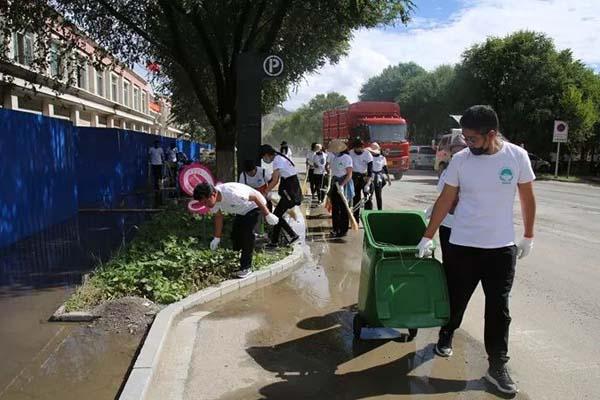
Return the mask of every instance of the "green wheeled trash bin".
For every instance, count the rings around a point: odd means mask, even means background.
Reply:
[[[417,257],[417,246],[426,228],[425,215],[420,211],[363,211],[361,218],[364,229],[363,252],[362,256],[358,303],[358,313],[354,316],[353,329],[355,338],[360,339],[362,327],[408,328],[410,341],[415,337],[419,328],[442,326],[449,320],[450,310],[446,279],[442,265],[435,257],[421,259]]]

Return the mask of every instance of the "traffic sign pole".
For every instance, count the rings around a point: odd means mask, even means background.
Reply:
[[[558,175],[558,166],[560,158],[560,146],[561,142],[558,142],[557,144],[556,161],[555,166],[555,170],[554,177],[556,178]]]

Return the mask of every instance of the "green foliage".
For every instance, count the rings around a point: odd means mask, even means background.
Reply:
[[[291,144],[302,147],[307,147],[313,142],[321,142],[322,138],[322,115],[324,111],[349,104],[345,96],[335,92],[332,92],[325,95],[321,94],[317,95],[306,104],[302,106],[295,112],[276,122],[271,130],[262,140],[267,143],[277,144],[284,140]]]
[[[401,63],[395,66],[390,66],[386,68],[378,75],[369,79],[361,88],[359,97],[361,101],[394,101],[399,93],[403,93],[407,85],[411,80],[426,74],[425,69],[413,62],[408,63]]]
[[[222,247],[215,252],[208,250],[208,243],[212,235],[212,218],[192,215],[186,211],[172,209],[158,215],[144,225],[131,243],[105,264],[98,266],[92,278],[85,283],[67,302],[67,310],[90,308],[105,300],[129,296],[137,296],[147,298],[157,303],[166,304],[177,301],[196,291],[230,278],[233,272],[239,269],[239,253],[229,249],[228,231],[224,232]],[[253,263],[255,269],[259,269],[284,257],[290,252],[286,248],[277,252],[269,253],[255,252]],[[232,222],[226,220],[225,229],[229,229]]]

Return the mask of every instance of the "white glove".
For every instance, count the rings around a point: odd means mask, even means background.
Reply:
[[[265,218],[266,222],[270,225],[277,225],[279,221],[279,218],[275,215],[273,213],[269,213]]]
[[[419,243],[417,247],[418,249],[418,255],[417,253],[418,258],[422,258],[431,256],[433,254],[432,250],[434,246],[434,244],[433,240],[425,237],[423,237]]]
[[[215,251],[218,247],[221,240],[220,238],[216,237],[214,237],[212,241],[210,243],[210,247],[211,251]]]
[[[523,237],[521,241],[517,244],[517,253],[518,259],[521,259],[527,256],[531,251],[533,247],[533,238],[529,238]]]

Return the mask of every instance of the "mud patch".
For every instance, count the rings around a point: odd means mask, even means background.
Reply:
[[[107,333],[128,333],[134,335],[139,333],[143,333],[152,322],[156,314],[160,311],[161,307],[149,300],[137,297],[125,297],[119,299],[108,301],[98,306],[93,310],[93,314],[100,317],[92,324],[94,328]]]

